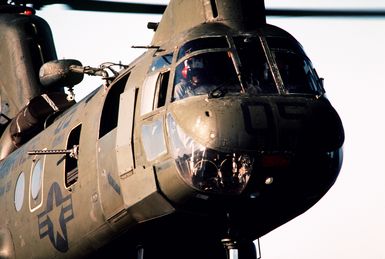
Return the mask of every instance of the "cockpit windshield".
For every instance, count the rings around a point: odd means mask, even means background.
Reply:
[[[286,93],[293,94],[297,93],[302,94],[320,94],[320,90],[315,76],[310,64],[300,56],[292,52],[288,51],[273,51],[274,55],[276,63],[277,63],[282,80],[283,81]]]
[[[307,58],[300,45],[296,42],[288,38],[276,37],[267,37],[266,40],[268,49],[264,50],[261,43],[260,39],[256,37],[239,36],[234,38],[234,42],[240,59],[242,71],[242,76],[246,84],[247,92],[259,94],[274,94],[278,93],[278,89],[276,85],[282,83],[284,88],[281,94],[313,94],[317,95],[322,93],[318,78],[310,62]],[[267,61],[268,52],[270,52],[271,60]],[[272,74],[271,67],[278,68]]]
[[[283,82],[285,90],[287,94],[309,94],[318,95],[323,93],[323,90],[315,71],[313,68],[311,63],[306,56],[299,44],[287,38],[277,37],[267,37],[266,40],[270,50],[279,70],[279,74]]]
[[[238,55],[240,59],[241,65],[242,78],[246,85],[246,92],[253,94],[271,94],[278,93],[277,88],[273,79],[271,71],[260,41],[258,37],[249,37],[242,36],[238,37],[234,37],[234,41]]]
[[[215,89],[221,88],[227,92],[235,92],[239,93],[241,88],[239,82],[231,57],[230,53],[226,51],[222,51],[220,52],[209,52],[200,54],[186,58],[176,67],[174,83],[174,100],[179,100],[190,96],[201,95],[206,95]]]
[[[210,49],[224,49],[222,48],[228,49],[229,45],[225,37],[207,37],[205,38],[200,38],[190,41],[186,43],[179,49],[178,54],[178,60],[186,55],[191,54],[191,53],[199,50]]]
[[[178,50],[177,66],[175,70],[173,100],[179,100],[191,96],[207,94],[212,97],[219,97],[225,94],[244,93],[251,95],[303,94],[322,95],[323,89],[319,79],[309,60],[306,56],[300,44],[293,39],[282,37],[263,37],[242,35],[234,37],[228,41],[226,37],[212,37],[196,39],[186,43]]]

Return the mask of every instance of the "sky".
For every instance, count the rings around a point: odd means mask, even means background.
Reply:
[[[328,98],[341,117],[345,130],[344,161],[340,175],[333,187],[314,207],[286,224],[260,238],[263,259],[364,259],[385,259],[385,112],[385,85],[383,77],[385,73],[385,18],[348,19],[334,18],[275,18],[267,17],[267,21],[288,31],[300,41],[320,76],[325,78],[325,86]],[[59,58],[74,58],[80,60],[84,65],[97,66],[106,61],[128,63],[141,54],[144,50],[132,49],[131,45],[149,45],[153,33],[145,27],[148,21],[160,21],[160,15],[122,14],[113,14],[67,11],[53,6],[38,12],[38,15],[46,19],[51,26]],[[352,8],[385,9],[385,0],[298,0],[284,1],[273,0],[266,2],[266,7],[283,8]],[[78,100],[102,83],[98,78],[89,78],[75,88]],[[154,0],[147,3],[166,3],[169,1]]]

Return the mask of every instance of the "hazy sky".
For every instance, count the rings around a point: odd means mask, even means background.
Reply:
[[[262,259],[385,259],[385,101],[385,85],[383,77],[385,73],[385,19],[268,18],[268,22],[287,30],[301,42],[320,76],[324,77],[327,96],[341,116],[345,129],[344,162],[340,175],[336,183],[323,199],[307,212],[261,238]],[[50,23],[53,32],[59,58],[77,58],[85,65],[96,66],[105,61],[128,63],[144,51],[131,49],[131,45],[146,45],[150,43],[152,34],[146,27],[147,21],[160,21],[160,15],[108,14],[81,12],[65,12],[48,9],[37,13]],[[385,1],[323,0],[307,0],[273,1],[266,2],[266,7],[308,7],[371,8],[385,8]],[[79,98],[100,84],[100,79],[89,80],[77,87]],[[153,3],[167,3],[167,1],[147,1]]]

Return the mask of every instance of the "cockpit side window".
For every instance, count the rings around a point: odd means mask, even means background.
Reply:
[[[220,88],[222,91],[239,93],[241,89],[231,57],[230,53],[226,51],[222,51],[220,52],[208,52],[189,57],[181,61],[177,66],[175,72],[174,85],[173,100],[179,100],[191,96],[208,94],[213,91]]]
[[[167,91],[170,74],[170,71],[168,70],[163,72],[162,72],[159,77],[156,87],[156,94],[157,98],[155,100],[154,109],[157,108],[163,107],[165,105],[166,101]]]
[[[173,56],[172,52],[171,54],[168,54],[154,58],[154,60],[150,67],[149,71],[148,72],[150,73],[160,69],[164,69],[170,66],[172,62]]]
[[[141,100],[140,105],[141,109],[140,110],[142,116],[164,106],[166,103],[166,99],[170,74],[170,66],[172,63],[173,58],[173,54],[171,53],[161,56],[155,57],[149,69],[146,77],[142,86]]]
[[[179,60],[180,59],[186,55],[198,50],[210,49],[221,48],[229,48],[229,45],[225,37],[207,37],[205,38],[199,38],[188,42],[182,46],[179,50],[177,59]]]

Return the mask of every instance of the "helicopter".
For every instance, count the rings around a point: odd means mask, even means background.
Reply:
[[[263,1],[243,1],[171,0],[165,9],[160,5],[153,12],[163,12],[161,22],[148,24],[155,36],[145,53],[128,65],[106,63],[97,68],[85,66],[75,59],[58,60],[49,24],[35,14],[34,8],[18,3],[0,5],[0,58],[4,76],[0,80],[1,111],[0,166],[0,258],[103,258],[112,254],[119,254],[125,258],[257,258],[257,252],[253,241],[303,213],[319,201],[335,183],[342,165],[344,136],[342,121],[326,96],[323,83],[299,42],[287,32],[266,22],[266,11]],[[82,81],[84,75],[102,76],[103,84],[79,102],[74,101],[73,88]]]

